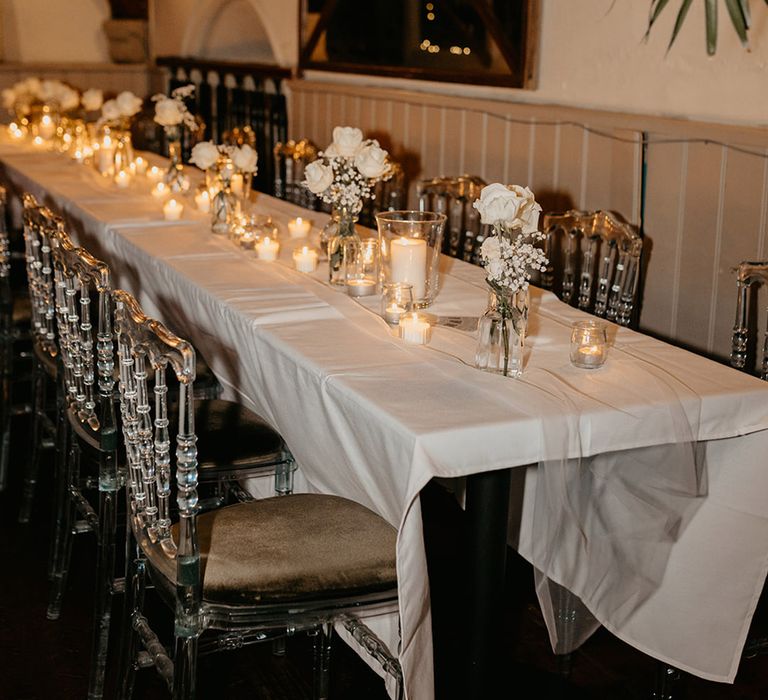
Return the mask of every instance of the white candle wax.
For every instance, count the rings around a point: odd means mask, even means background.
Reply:
[[[209,213],[211,205],[211,198],[208,190],[202,190],[195,195],[195,202],[198,210],[203,213]]]
[[[311,229],[311,222],[301,217],[296,217],[295,219],[291,219],[288,223],[288,227],[291,238],[302,238],[307,236]]]
[[[304,246],[300,249],[296,249],[293,254],[294,267],[298,272],[310,273],[315,271],[318,265],[318,252],[306,246]]]
[[[114,179],[116,184],[118,188],[125,189],[130,185],[131,177],[129,173],[125,170],[121,170],[116,174]]]
[[[157,166],[153,166],[146,171],[146,175],[150,182],[157,183],[163,178],[163,173],[161,169]]]
[[[132,164],[132,168],[135,173],[136,174],[141,176],[147,173],[148,164],[146,160],[140,156],[135,158],[134,162]]]
[[[240,196],[243,194],[244,186],[244,180],[243,175],[239,173],[236,173],[232,175],[230,183],[230,189],[232,193],[236,196]]]
[[[55,132],[55,126],[52,119],[49,115],[43,115],[40,122],[38,130],[39,135],[45,140],[52,138]]]
[[[279,248],[279,242],[268,237],[265,237],[255,245],[256,252],[259,259],[267,261],[273,261],[277,259]]]
[[[375,294],[376,284],[373,280],[363,279],[354,279],[346,281],[346,286],[349,296],[356,297],[369,296]]]
[[[406,343],[420,345],[427,344],[430,330],[430,324],[426,321],[420,319],[417,313],[413,313],[408,315],[404,315],[399,322],[399,326],[400,336]]]
[[[605,359],[604,354],[604,346],[600,345],[590,345],[588,346],[582,346],[578,348],[578,360],[579,364],[597,367],[602,365]]]
[[[164,182],[158,182],[153,188],[151,193],[154,198],[159,199],[163,199],[170,194],[169,189]]]
[[[111,138],[107,136],[99,146],[96,158],[97,162],[97,168],[102,175],[106,175],[110,174],[114,166],[114,148],[112,144]]]
[[[386,307],[384,314],[384,318],[386,322],[392,325],[398,325],[402,317],[405,312],[405,308],[393,303]]]
[[[183,204],[172,198],[164,204],[163,209],[164,216],[166,220],[179,220],[183,211]]]
[[[426,275],[427,245],[425,240],[402,237],[391,241],[390,282],[397,283],[407,283],[412,285],[414,301],[422,300],[426,293]]]

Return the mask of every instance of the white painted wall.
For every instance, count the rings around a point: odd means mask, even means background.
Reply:
[[[3,60],[23,62],[55,62],[62,63],[85,62],[109,62],[107,42],[102,29],[102,22],[111,15],[107,0],[3,0],[0,4],[3,41]]]

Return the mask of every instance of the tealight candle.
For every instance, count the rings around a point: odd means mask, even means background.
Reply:
[[[402,317],[413,308],[412,285],[401,283],[385,283],[382,288],[381,309],[382,316],[386,322],[392,325],[398,325]]]
[[[195,201],[198,211],[205,213],[209,213],[211,205],[211,197],[209,192],[206,188],[196,193],[195,197]]]
[[[131,163],[133,172],[137,175],[144,175],[147,173],[148,163],[143,157],[139,156],[135,158],[132,164]]]
[[[318,265],[318,255],[317,251],[307,246],[304,246],[293,251],[293,256],[294,266],[297,271],[306,273],[310,273],[315,271]]]
[[[55,126],[52,119],[50,115],[46,114],[42,116],[38,129],[39,134],[44,140],[48,140],[52,138],[55,132]]]
[[[179,220],[183,211],[183,204],[172,198],[164,204],[163,209],[164,216],[166,220]]]
[[[128,188],[130,184],[131,180],[131,176],[128,172],[124,170],[120,170],[114,177],[114,181],[118,188],[123,189]]]
[[[385,307],[384,312],[384,320],[391,325],[398,325],[402,317],[407,312],[405,308],[394,303],[392,303]]]
[[[606,324],[599,321],[589,320],[574,323],[572,327],[570,358],[572,365],[584,369],[593,369],[601,367],[605,363],[607,352],[607,343]]]
[[[151,166],[146,173],[147,178],[153,183],[159,183],[163,178],[163,173],[161,169],[157,166]]]
[[[16,140],[20,140],[23,138],[24,134],[23,130],[14,123],[10,125],[9,129],[12,139]]]
[[[296,217],[295,219],[291,219],[288,223],[288,228],[291,238],[303,238],[307,236],[311,229],[311,222],[301,217]]]
[[[399,327],[400,337],[408,344],[422,345],[427,344],[429,338],[430,326],[429,322],[421,319],[416,312],[403,316],[399,322]]]
[[[154,187],[151,192],[153,197],[157,199],[163,199],[170,194],[168,186],[163,182],[158,182]]]
[[[255,249],[259,259],[267,261],[275,261],[277,258],[279,250],[279,242],[268,237],[265,237],[255,244]]]
[[[374,294],[376,290],[376,281],[369,279],[347,279],[346,284],[347,292],[349,296],[356,297],[369,296]]]

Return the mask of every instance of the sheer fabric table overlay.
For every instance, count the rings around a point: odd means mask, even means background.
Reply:
[[[212,235],[208,217],[187,206],[181,221],[164,221],[160,205],[144,191],[116,189],[92,170],[49,154],[3,142],[0,146],[1,178],[18,191],[29,191],[65,216],[79,242],[112,265],[117,283],[135,294],[146,309],[196,344],[228,391],[273,424],[293,451],[308,489],[351,498],[373,509],[398,528],[400,623],[392,617],[371,624],[392,649],[399,649],[408,697],[423,700],[433,696],[431,624],[419,492],[432,477],[451,478],[514,466],[509,540],[542,574],[577,594],[595,619],[632,646],[708,680],[732,681],[768,565],[768,384],[625,328],[610,326],[610,357],[602,370],[582,371],[569,364],[570,325],[586,316],[545,292],[532,288],[524,375],[516,380],[478,371],[472,366],[477,342],[473,332],[436,324],[429,346],[404,345],[378,314],[378,298],[355,300],[329,286],[324,264],[310,275],[293,270],[290,240],[273,264]],[[482,269],[444,257],[438,299],[428,311],[440,317],[477,317],[485,307],[486,291]],[[255,208],[282,222],[308,213],[293,205],[258,193]],[[551,636],[563,646],[556,623],[549,617]],[[572,646],[594,629],[587,625]],[[324,216],[312,212],[317,227]]]

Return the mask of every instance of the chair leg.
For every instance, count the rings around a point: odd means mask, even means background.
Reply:
[[[333,623],[323,623],[317,627],[314,633],[315,639],[314,638],[313,700],[328,700],[330,691],[330,668],[331,648],[333,629]]]
[[[97,534],[97,565],[93,636],[89,683],[88,700],[101,700],[103,694],[110,628],[115,559],[116,517],[116,504],[117,492],[102,490],[99,494],[99,530]]]
[[[175,640],[174,667],[173,700],[193,700],[196,696],[196,676],[197,652],[199,633],[191,636],[177,634]]]
[[[75,521],[77,515],[75,502],[70,495],[70,488],[72,484],[77,484],[79,476],[79,452],[77,448],[75,439],[71,437],[65,460],[65,473],[64,480],[66,491],[59,540],[57,544],[57,550],[53,555],[51,585],[47,615],[48,620],[55,620],[59,618],[61,610],[63,596],[66,585],[69,566],[71,558],[72,543]]]
[[[0,382],[0,492],[4,491],[7,485],[9,467],[11,418],[13,410],[12,399],[12,382],[13,340],[5,334],[2,338],[2,362]]]
[[[127,538],[126,594],[124,602],[120,647],[120,661],[118,677],[118,700],[131,700],[133,691],[139,646],[139,636],[133,624],[134,616],[143,614],[145,590],[146,566],[144,559],[140,557],[133,543],[132,534],[129,529]]]
[[[54,570],[57,569],[65,518],[65,511],[69,504],[69,476],[67,463],[68,459],[68,446],[70,437],[69,424],[68,420],[60,420],[57,426],[56,448],[54,473],[55,499],[52,522],[48,568],[48,579],[52,579]]]
[[[39,466],[42,436],[42,429],[45,419],[46,393],[47,376],[42,368],[37,364],[33,373],[32,383],[33,399],[31,442],[32,451],[28,461],[22,495],[22,501],[18,519],[19,523],[25,524],[29,522],[35,492]]]
[[[678,669],[661,662],[657,662],[654,686],[649,697],[653,700],[679,700],[682,696],[681,687],[683,683],[683,673]]]

